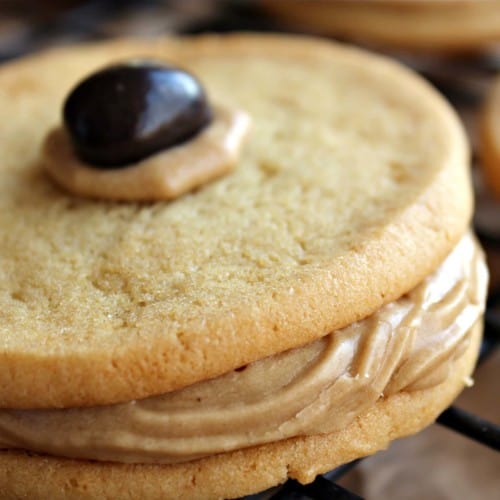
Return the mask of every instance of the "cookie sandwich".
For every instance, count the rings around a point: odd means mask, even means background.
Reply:
[[[491,46],[500,40],[500,6],[497,1],[484,0],[298,0],[261,0],[262,6],[268,13],[289,26],[303,30],[367,42],[390,48],[402,48],[410,50],[441,51],[476,51]]]
[[[480,164],[484,175],[486,188],[497,198],[500,198],[500,77],[496,77],[492,85],[482,109],[480,119],[480,125],[479,144],[481,160]]]
[[[0,232],[0,314],[0,496],[7,498],[233,498],[256,492],[294,478],[304,483],[341,464],[387,447],[391,441],[428,426],[470,381],[479,346],[487,276],[483,255],[469,229],[472,207],[468,149],[462,127],[449,105],[422,79],[396,63],[353,48],[306,38],[254,35],[233,35],[148,41],[126,40],[53,50],[4,66],[0,72],[0,108],[5,117],[0,133]]]

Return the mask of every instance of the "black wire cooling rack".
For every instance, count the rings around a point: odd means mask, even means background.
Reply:
[[[161,9],[161,14],[166,22],[162,25],[155,24],[154,29],[140,34],[153,35],[168,31],[184,33],[218,32],[238,30],[280,31],[280,26],[260,16],[250,1],[237,2],[210,0],[205,3],[212,5],[212,10],[206,8],[196,11],[195,0],[87,0],[74,3],[73,7],[62,9],[57,15],[37,17],[26,11],[26,2],[5,2],[12,7],[8,14],[28,20],[20,34],[0,38],[0,63],[39,49],[56,44],[134,34],[137,24],[125,22],[123,29],[116,26],[115,19],[135,18],[135,14],[150,9],[152,20],[156,15],[154,9]],[[484,77],[500,71],[500,58],[478,57],[449,63],[428,66],[428,59],[422,67],[421,61],[407,61],[438,87],[456,107],[477,107],[484,91]],[[294,480],[289,480],[283,485],[263,493],[247,496],[240,500],[360,500],[360,496],[335,483],[364,459],[358,459],[317,477],[311,484],[303,485]],[[456,432],[484,446],[500,451],[500,426],[455,406],[450,406],[437,419],[437,424]],[[485,329],[479,360],[480,364],[498,348],[500,339],[500,287],[490,292],[485,317]],[[485,246],[500,250],[500,203],[492,209],[497,211],[497,216],[490,218],[497,227],[492,227],[480,219],[476,220],[476,232]]]

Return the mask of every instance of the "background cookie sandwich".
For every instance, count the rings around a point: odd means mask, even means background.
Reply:
[[[318,33],[344,37],[353,40],[362,41],[397,49],[444,51],[475,51],[491,46],[500,39],[500,8],[497,2],[486,0],[473,1],[469,0],[295,0],[260,0],[265,10],[288,25]]]
[[[500,79],[497,77],[493,84],[483,108],[481,115],[480,140],[481,164],[485,179],[485,183],[487,187],[496,197],[500,197]]]
[[[229,498],[257,491],[294,477],[304,482],[341,463],[385,447],[390,440],[419,430],[437,416],[468,381],[478,349],[487,275],[481,253],[468,230],[472,206],[467,147],[460,124],[446,103],[425,83],[398,65],[353,49],[299,38],[235,36],[149,42],[127,41],[55,51],[6,67],[0,74],[3,108],[12,119],[2,138],[3,213],[1,258],[4,277],[1,363],[0,426],[2,493],[37,498],[61,496],[179,498]],[[188,69],[204,87],[213,116],[188,139],[170,146],[170,152],[192,159],[190,149],[220,124],[220,109],[246,115],[251,126],[226,176],[207,179],[167,201],[119,201],[68,192],[50,178],[50,165],[73,139],[66,133],[55,148],[50,138],[61,126],[60,107],[76,82],[108,64],[145,57]],[[69,172],[93,170],[100,182],[117,182],[102,173],[130,175],[169,153],[169,149],[104,167],[75,155]],[[200,90],[191,80],[189,96],[200,96]]]

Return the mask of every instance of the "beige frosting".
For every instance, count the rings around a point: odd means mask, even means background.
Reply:
[[[402,391],[414,391],[434,386],[446,380],[452,360],[463,354],[469,340],[469,331],[482,314],[487,284],[487,273],[483,256],[474,239],[467,234],[437,271],[411,292],[362,321],[350,325],[304,347],[264,359],[215,379],[199,383],[178,391],[138,401],[109,406],[60,410],[0,410],[0,447],[25,449],[63,456],[138,463],[172,463],[294,436],[334,431],[343,427],[382,397]]]
[[[250,119],[246,113],[237,110],[216,107],[213,122],[194,138],[178,146],[167,149],[125,168],[103,169],[95,168],[83,162],[76,156],[66,132],[61,128],[56,128],[48,134],[43,147],[44,165],[47,171],[58,184],[70,192],[85,197],[114,200],[144,201],[161,200],[170,200],[228,173],[234,169],[243,140],[249,129]]]

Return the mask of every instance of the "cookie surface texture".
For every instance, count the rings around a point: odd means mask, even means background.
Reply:
[[[341,0],[262,0],[263,7],[277,18],[293,26],[322,33],[381,44],[393,48],[447,51],[477,50],[488,46],[500,40],[500,6],[498,2],[489,0],[351,0],[347,1]]]
[[[29,498],[34,500],[55,499],[125,499],[146,498],[150,500],[161,499],[211,500],[237,497],[276,485],[291,477],[305,483],[312,481],[317,474],[327,471],[338,465],[375,452],[388,446],[390,441],[416,432],[434,421],[438,414],[457,397],[474,366],[479,348],[482,326],[478,324],[472,328],[471,341],[467,350],[453,365],[448,380],[430,389],[407,393],[403,392],[378,401],[371,410],[362,415],[340,432],[291,439],[212,457],[184,464],[166,466],[154,465],[125,465],[74,460],[40,456],[19,452],[0,452],[0,497],[11,499]]]
[[[314,40],[266,36],[237,35],[189,40],[125,41],[56,50],[3,67],[0,73],[0,108],[5,117],[0,133],[0,269],[2,285],[0,291],[0,406],[16,408],[59,407],[115,403],[173,390],[226,372],[260,358],[304,344],[366,316],[411,289],[440,264],[466,230],[471,212],[468,152],[462,128],[450,107],[423,80],[396,64],[357,50]],[[60,123],[60,107],[69,89],[88,73],[107,64],[133,57],[146,57],[168,61],[192,71],[206,87],[209,98],[249,112],[253,127],[234,173],[171,202],[146,204],[94,201],[72,197],[55,186],[44,173],[40,163],[40,146],[48,130]]]

